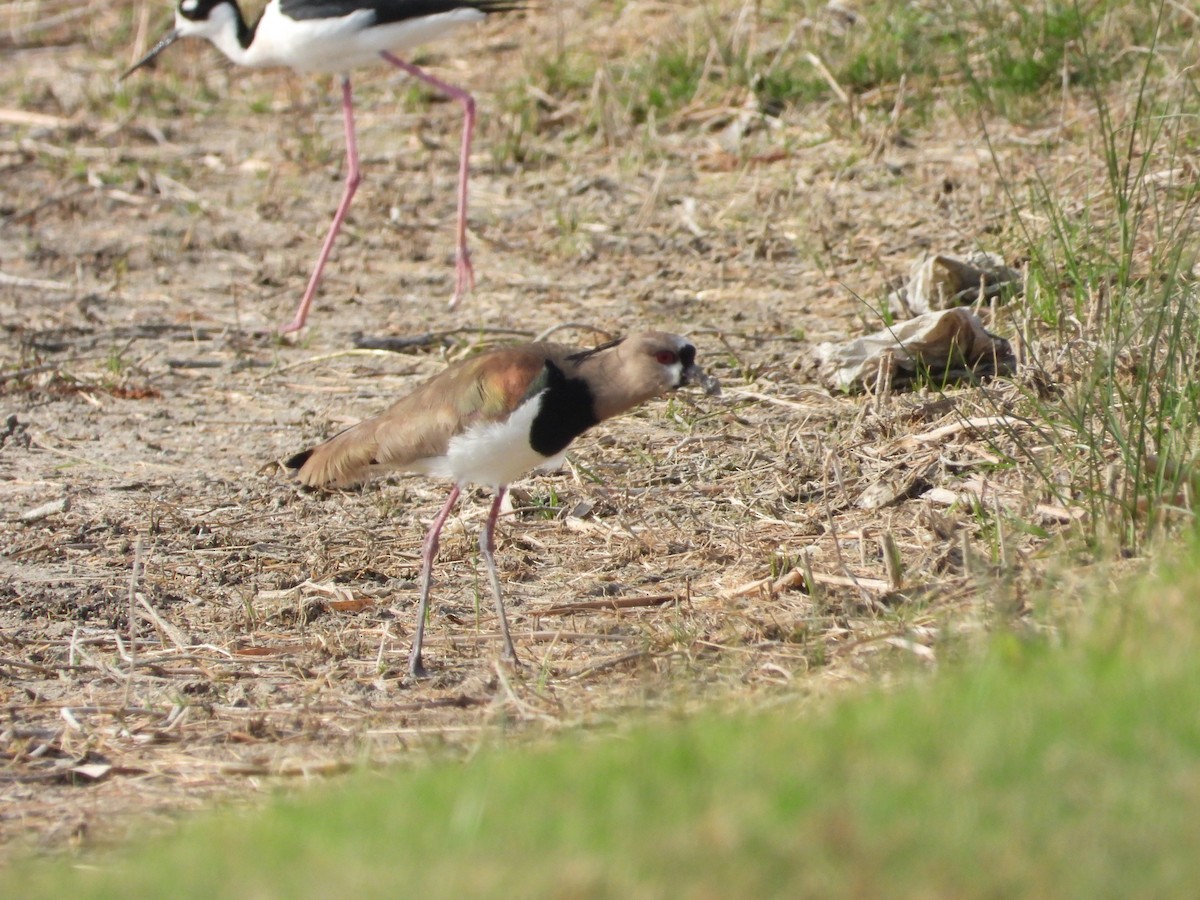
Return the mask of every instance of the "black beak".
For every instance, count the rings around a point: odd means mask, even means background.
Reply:
[[[721,388],[719,380],[703,371],[700,367],[693,363],[684,369],[682,375],[682,385],[698,384],[708,396],[721,396]]]
[[[122,81],[137,70],[152,63],[157,56],[164,50],[176,41],[181,36],[178,30],[174,29],[163,38],[139,61],[121,76],[118,80]]]

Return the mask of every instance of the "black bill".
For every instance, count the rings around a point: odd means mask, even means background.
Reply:
[[[152,48],[145,56],[122,75],[120,76],[119,81],[123,80],[137,70],[149,64],[164,50],[172,44],[181,36],[178,30],[173,29]]]
[[[721,388],[719,380],[705,372],[699,366],[692,364],[683,370],[683,384],[698,384],[708,396],[720,396]]]

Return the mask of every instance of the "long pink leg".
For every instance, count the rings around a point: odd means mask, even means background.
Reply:
[[[439,535],[461,492],[461,487],[456,484],[430,528],[424,543],[422,558],[422,569],[420,579],[420,597],[416,628],[409,663],[409,672],[414,678],[426,676],[421,656],[425,625],[432,579],[432,566],[439,547]]]
[[[455,290],[449,304],[450,309],[456,308],[466,290],[473,290],[475,285],[474,275],[466,240],[469,168],[469,155],[476,115],[476,106],[473,97],[466,91],[435,78],[416,66],[401,60],[385,50],[381,55],[384,59],[408,74],[421,80],[450,97],[462,103],[464,108],[464,128],[461,146],[459,170]]]
[[[499,622],[504,645],[502,655],[504,659],[514,664],[518,662],[514,646],[511,637],[501,593],[501,586],[494,558],[495,542],[495,530],[501,505],[507,490],[507,485],[499,488],[490,510],[488,518],[480,534],[480,548],[487,566],[494,597],[496,612]]]
[[[353,197],[362,179],[359,168],[359,161],[355,134],[350,79],[344,76],[342,83],[343,93],[343,107],[348,168],[343,195],[323,244],[314,269],[301,302],[292,321],[281,327],[280,333],[284,334],[297,331],[304,326],[325,266],[337,235],[349,209]]]

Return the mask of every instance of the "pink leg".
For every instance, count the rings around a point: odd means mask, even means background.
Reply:
[[[301,302],[292,321],[281,327],[280,332],[284,334],[297,331],[304,326],[326,263],[337,235],[349,209],[353,197],[362,179],[359,168],[359,161],[355,135],[350,79],[346,77],[342,80],[343,96],[343,107],[348,168],[343,196],[323,244],[314,269]]]
[[[385,51],[380,54],[386,60],[410,75],[430,85],[441,92],[463,104],[464,110],[464,128],[461,149],[459,170],[455,290],[449,305],[451,309],[456,308],[466,290],[473,290],[475,285],[473,269],[468,252],[466,238],[470,148],[476,115],[474,99],[467,91],[444,82],[428,74],[418,67],[404,61]]]
[[[433,562],[438,550],[440,533],[454,506],[461,492],[461,487],[456,484],[430,528],[424,543],[422,558],[422,569],[420,579],[420,597],[416,630],[409,662],[409,672],[414,678],[426,676],[426,671],[422,663],[421,654],[425,624],[428,608],[428,601],[431,588]]]
[[[502,502],[508,486],[503,486],[498,489],[497,495],[494,500],[487,520],[480,534],[480,548],[487,566],[494,597],[497,617],[499,621],[503,643],[502,658],[514,664],[518,662],[510,633],[501,593],[501,586],[494,558],[495,542],[495,528]]]

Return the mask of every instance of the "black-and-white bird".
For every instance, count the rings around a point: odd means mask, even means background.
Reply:
[[[406,471],[450,479],[454,487],[427,534],[423,547],[419,608],[409,667],[414,678],[423,674],[422,645],[434,562],[441,530],[466,484],[493,487],[497,492],[478,542],[489,573],[506,659],[516,661],[494,559],[496,521],[508,483],[530,471],[557,468],[571,442],[586,430],[667,391],[697,383],[709,394],[719,394],[719,382],[696,365],[696,347],[685,337],[653,330],[585,350],[549,343],[531,343],[493,350],[457,363],[415,389],[384,412],[348,428],[322,444],[293,456],[286,463],[306,486],[324,488],[346,487],[381,472]]]
[[[286,67],[302,72],[330,72],[342,74],[342,97],[347,155],[347,173],[344,192],[300,304],[292,321],[280,328],[283,333],[299,330],[305,323],[331,249],[361,179],[354,126],[350,71],[383,59],[461,103],[465,111],[459,168],[455,289],[449,305],[454,309],[465,291],[474,287],[474,276],[466,241],[467,192],[470,148],[475,119],[475,101],[467,91],[441,81],[395,55],[438,38],[463,25],[480,21],[489,14],[522,9],[523,0],[270,0],[259,19],[249,26],[235,0],[181,0],[175,12],[175,28],[124,74],[122,79],[154,60],[162,51],[182,37],[206,38],[235,64],[252,67]]]

